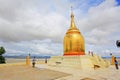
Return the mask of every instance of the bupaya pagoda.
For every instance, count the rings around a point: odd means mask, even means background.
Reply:
[[[78,55],[85,55],[84,39],[80,31],[79,32],[79,28],[78,30],[77,28],[74,21],[74,15],[72,11],[71,16],[71,22],[70,27],[66,33],[65,37],[64,38],[64,56],[70,56],[75,55],[73,56]]]
[[[99,68],[105,68],[109,66],[109,62],[108,62],[104,60],[99,56],[95,55],[91,55],[85,54],[85,46],[84,39],[81,33],[78,28],[77,28],[75,24],[73,11],[71,11],[71,20],[70,27],[67,31],[65,37],[64,35],[63,48],[64,46],[63,56],[52,56],[48,62],[48,65],[52,66],[67,67],[73,68],[84,69],[94,69],[95,67],[95,66]]]

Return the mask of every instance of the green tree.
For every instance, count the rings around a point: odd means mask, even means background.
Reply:
[[[0,47],[0,64],[3,63],[5,63],[5,59],[2,55],[6,52],[4,48],[5,47]]]

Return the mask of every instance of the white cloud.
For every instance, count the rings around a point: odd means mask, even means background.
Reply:
[[[6,42],[1,42],[0,45],[4,46],[6,51],[6,55],[28,55],[30,53],[32,56],[33,54],[40,55],[61,55],[61,52],[63,55],[62,50],[62,44],[57,43],[53,43],[50,39],[45,39],[47,40],[35,40],[29,41],[15,42],[8,42],[4,43]]]
[[[59,54],[63,54],[62,47],[62,43],[65,33],[69,27],[70,21],[69,13],[70,11],[70,7],[72,4],[74,8],[75,20],[76,26],[78,27],[85,38],[87,47],[86,45],[86,52],[89,50],[93,50],[96,52],[103,53],[103,55],[105,51],[109,49],[114,52],[119,50],[114,47],[110,47],[115,45],[115,41],[120,38],[118,34],[120,34],[119,29],[120,31],[120,17],[119,19],[120,13],[120,7],[115,5],[116,4],[115,0],[96,1],[92,0],[87,1],[83,0],[80,1],[78,0],[73,1],[61,0],[60,1],[52,0],[48,2],[47,0],[10,0],[12,1],[6,0],[2,1],[2,0],[0,2],[0,45],[6,47],[8,51],[7,53],[15,53],[27,54],[30,52],[36,54],[52,54],[54,55]]]
[[[61,40],[63,36],[65,33],[65,28],[64,28],[67,24],[65,23],[68,23],[66,18],[58,13],[55,13],[55,12],[44,15],[39,14],[41,13],[36,12],[29,10],[31,11],[22,11],[21,13],[17,14],[18,16],[16,21],[12,22],[5,21],[1,20],[0,29],[0,35],[2,40],[9,41],[22,41],[26,40],[43,39],[50,38],[54,41],[61,42]],[[58,38],[59,38],[60,38],[59,40]]]
[[[113,37],[112,33],[113,34],[120,31],[117,29],[120,29],[119,27],[120,25],[120,17],[119,19],[120,13],[120,8],[119,6],[115,6],[115,4],[116,4],[114,0],[107,0],[105,1],[101,4],[98,6],[90,8],[88,12],[87,17],[79,21],[80,22],[79,25],[82,26],[84,32],[86,32],[85,35],[87,36],[85,36],[89,44],[90,43],[99,44],[100,41],[100,44],[109,44],[107,43],[111,44],[110,43],[109,41],[114,40],[115,34]],[[110,39],[112,40],[109,40]]]

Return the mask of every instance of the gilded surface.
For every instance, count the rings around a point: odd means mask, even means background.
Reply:
[[[84,55],[85,53],[84,54],[85,50],[84,43],[84,39],[80,32],[77,28],[74,22],[74,16],[72,11],[71,16],[71,23],[70,27],[66,33],[66,34],[64,38],[64,55]]]

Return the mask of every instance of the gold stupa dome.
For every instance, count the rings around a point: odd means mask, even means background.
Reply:
[[[63,48],[64,46],[64,56],[69,55],[85,55],[84,39],[78,28],[76,26],[74,20],[74,15],[72,11],[71,13],[71,22],[70,27],[66,33],[66,35],[64,37],[64,41],[63,46],[64,44]]]

